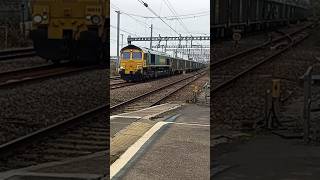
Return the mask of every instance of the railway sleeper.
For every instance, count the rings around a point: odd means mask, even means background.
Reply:
[[[109,138],[109,136],[98,136],[94,135],[84,136],[81,134],[71,134],[73,135],[68,135],[64,137],[67,138],[75,139],[86,140],[97,140],[101,141],[99,140],[103,141],[101,140],[107,141]]]
[[[98,141],[100,140],[92,140],[76,139],[67,139],[63,138],[65,139],[59,139],[52,141],[55,143],[60,143],[75,144],[90,145],[105,146],[106,148],[107,144],[106,140]]]
[[[48,162],[64,160],[66,158],[62,157],[54,156],[40,155],[37,153],[31,153],[27,154],[23,154],[23,156],[17,161],[20,161],[21,163],[21,159],[23,159],[22,163],[24,161],[30,165],[31,164],[38,164],[40,162]],[[28,165],[23,165],[26,166]]]
[[[71,144],[59,143],[52,142],[47,144],[47,145],[51,150],[51,148],[56,149],[54,148],[61,150],[61,149],[70,150],[76,150],[87,151],[94,152],[101,151],[107,148],[103,145],[91,145],[75,144]]]
[[[60,149],[48,149],[43,152],[47,155],[57,155],[67,157],[74,157],[87,155],[93,153],[90,151],[76,150]]]
[[[4,170],[8,170],[13,168],[10,167],[18,168],[16,167],[25,167],[38,164],[39,161],[38,161],[34,159],[30,159],[30,161],[26,156],[26,159],[11,159],[5,163],[3,161],[1,164],[5,164],[5,166]],[[0,165],[0,169],[2,169],[1,165]]]
[[[78,134],[82,134],[83,137],[92,136],[108,136],[109,133],[107,131],[103,132],[100,132],[88,131],[79,130],[71,133]]]
[[[103,128],[99,127],[95,126],[97,127],[91,127],[90,125],[87,127],[82,127],[81,129],[85,131],[94,132],[103,133],[107,133],[110,131],[106,128]]]

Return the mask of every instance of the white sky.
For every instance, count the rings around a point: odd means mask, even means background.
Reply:
[[[203,35],[210,36],[210,0],[168,0],[171,4],[179,16],[183,15],[196,14],[196,17],[181,19],[191,34],[195,36]],[[125,14],[121,14],[120,27],[123,31],[119,34],[124,34],[123,43],[125,47],[127,44],[127,38],[129,34],[133,37],[138,36],[145,36],[150,37],[150,25],[153,24],[153,36],[173,36],[179,36],[158,18],[143,18],[134,16],[130,16]],[[117,23],[117,15],[116,10],[119,10],[125,13],[143,16],[154,17],[156,16],[152,13],[137,0],[111,0],[110,15],[111,19],[110,26],[110,32],[111,56],[117,56],[117,29],[116,31]],[[167,6],[164,0],[144,0],[152,10],[162,17],[174,16]],[[183,36],[186,35],[190,35],[177,20],[168,20],[164,19],[170,26]],[[133,42],[132,44],[145,47],[149,47],[150,42]],[[195,42],[192,44],[201,44],[210,45],[209,41],[203,41],[199,42]],[[157,45],[159,42],[153,42],[153,45]],[[171,42],[171,44],[178,44],[178,42]],[[121,35],[120,36],[120,50],[121,48]],[[182,42],[183,46],[186,42]],[[133,34],[126,33],[128,32]]]

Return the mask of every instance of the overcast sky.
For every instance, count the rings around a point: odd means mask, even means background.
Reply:
[[[123,12],[121,15],[120,27],[123,31],[119,32],[124,35],[123,42],[125,47],[127,44],[127,39],[128,35],[134,36],[150,36],[150,25],[153,24],[153,36],[174,36],[178,36],[177,33],[172,30],[158,18],[147,18],[139,17],[137,16],[152,17],[156,17],[152,13],[137,0],[111,0],[110,15],[111,19],[110,25],[111,41],[110,39],[111,49],[111,56],[116,56],[117,52],[116,44],[117,46],[117,15],[116,10]],[[144,0],[156,14],[162,17],[168,17],[169,19],[163,18],[165,22],[169,24],[172,28],[183,36],[186,35],[190,35],[187,30],[194,36],[205,35],[210,36],[210,0],[196,0],[198,1],[190,0]],[[181,20],[186,28],[183,27],[176,19],[174,20],[169,16],[174,16],[165,3],[172,5],[177,14],[181,16]],[[133,42],[132,44],[145,47],[149,47],[150,42]],[[193,44],[209,44],[209,42],[196,42]],[[153,45],[157,45],[159,42],[153,42]],[[120,50],[121,48],[121,35],[120,37]],[[132,14],[130,16],[126,14]],[[178,44],[177,42],[172,44]]]

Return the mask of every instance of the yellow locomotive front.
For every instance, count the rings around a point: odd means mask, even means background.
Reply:
[[[109,36],[107,31],[109,23],[109,0],[31,0],[33,23],[33,29],[30,34],[34,43],[34,47],[38,55],[44,58],[57,62],[63,60],[86,61],[95,62],[104,58],[107,59],[106,55],[108,51],[107,42]]]
[[[130,46],[125,47],[121,50],[120,63],[120,69],[119,73],[122,79],[126,80],[127,81],[133,81],[142,80],[144,74],[143,69],[146,65],[147,54],[141,49],[139,47],[132,45],[128,45]]]

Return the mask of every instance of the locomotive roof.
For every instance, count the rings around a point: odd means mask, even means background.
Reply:
[[[169,55],[163,52],[155,51],[147,48],[135,46],[136,45],[129,45],[123,48],[122,49],[121,51],[128,49],[133,49],[140,50],[146,53],[150,53],[163,56],[168,56],[169,58]]]
[[[145,53],[149,53],[159,55],[168,57],[176,59],[180,59],[182,60],[195,62],[197,62],[193,60],[189,60],[177,57],[176,58],[172,57],[169,55],[163,52],[161,52],[149,49],[148,48],[140,47],[133,45],[129,45],[127,46],[122,48],[121,51],[121,52],[128,49],[134,49],[143,51]]]

